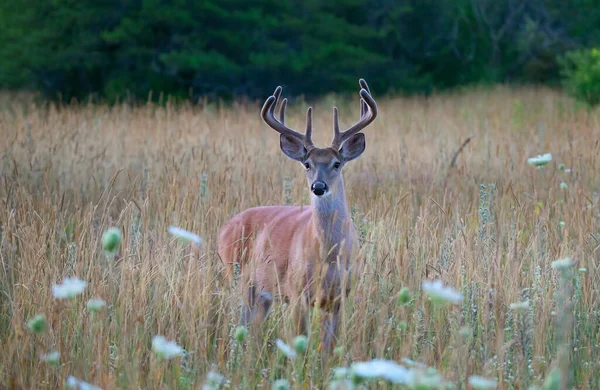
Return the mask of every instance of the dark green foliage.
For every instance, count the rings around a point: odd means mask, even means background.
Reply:
[[[576,50],[567,52],[564,56],[559,59],[559,62],[562,66],[562,71],[564,79],[563,83],[568,93],[592,106],[596,105],[600,103],[600,50],[594,48],[586,50]]]
[[[114,100],[127,97],[143,99],[163,93],[182,98],[249,96],[263,98],[282,82],[287,94],[355,91],[358,77],[365,77],[375,91],[427,92],[472,83],[489,83],[510,81],[555,82],[559,78],[558,57],[569,49],[600,44],[600,8],[591,0],[411,0],[264,1],[246,0],[65,0],[33,1],[16,0],[0,2],[0,87],[39,89],[48,97],[67,99],[92,96]]]

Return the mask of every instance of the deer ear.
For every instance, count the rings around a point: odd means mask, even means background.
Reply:
[[[357,133],[351,137],[345,142],[342,145],[339,151],[342,158],[347,162],[357,158],[365,151],[366,145],[365,137],[363,133]]]
[[[302,162],[306,158],[307,150],[299,139],[286,134],[280,134],[280,147],[284,154],[290,158],[294,160]]]

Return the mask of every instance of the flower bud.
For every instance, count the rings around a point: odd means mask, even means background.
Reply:
[[[46,329],[46,319],[45,315],[41,314],[38,314],[30,320],[28,321],[27,325],[29,329],[33,332],[38,334],[42,332]]]
[[[105,301],[101,299],[95,298],[96,299],[92,299],[88,300],[87,305],[87,309],[91,312],[97,312],[103,307],[107,304],[106,303]]]
[[[406,305],[410,302],[411,298],[410,290],[406,287],[402,287],[399,294],[399,303],[402,305]]]
[[[113,227],[106,230],[102,237],[102,245],[103,249],[107,252],[113,253],[117,250],[120,245],[121,241],[121,231],[117,228]]]
[[[247,328],[243,326],[240,326],[236,328],[235,333],[235,338],[238,343],[243,343],[246,339],[248,334],[248,330]]]
[[[305,352],[307,352],[306,351],[308,347],[308,338],[303,335],[299,335],[294,338],[294,339],[292,343],[293,346],[296,351],[301,354]]]

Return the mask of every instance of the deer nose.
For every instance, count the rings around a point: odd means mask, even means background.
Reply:
[[[315,181],[311,186],[311,190],[315,195],[320,196],[324,195],[327,191],[328,189],[327,184],[321,181]]]

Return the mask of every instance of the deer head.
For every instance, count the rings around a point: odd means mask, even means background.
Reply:
[[[279,85],[272,94],[265,102],[261,111],[262,118],[270,127],[280,133],[280,148],[286,156],[301,163],[306,171],[308,183],[314,197],[321,198],[335,193],[340,180],[342,168],[350,161],[355,159],[361,155],[366,148],[365,135],[359,132],[370,124],[376,117],[378,112],[376,104],[370,93],[366,80],[360,79],[360,120],[345,131],[340,131],[339,127],[337,106],[333,108],[333,125],[334,135],[331,145],[326,148],[316,148],[312,141],[312,107],[307,108],[306,129],[304,134],[294,131],[285,125],[285,111],[288,100],[284,98],[281,104],[279,119],[275,117],[274,112],[282,91]]]

